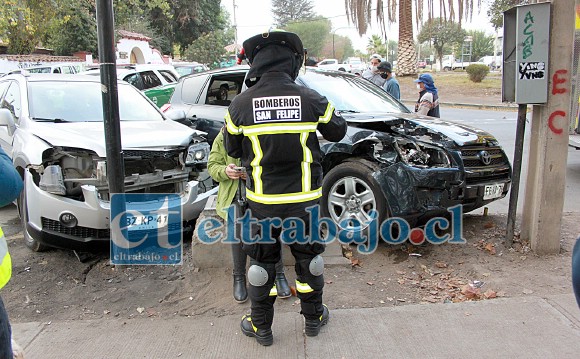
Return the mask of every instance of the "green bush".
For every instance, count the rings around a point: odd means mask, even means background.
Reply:
[[[478,83],[482,81],[486,77],[489,72],[489,68],[487,65],[481,64],[471,64],[466,68],[466,72],[467,72],[471,81]]]

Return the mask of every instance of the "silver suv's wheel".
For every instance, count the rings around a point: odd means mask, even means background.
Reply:
[[[26,185],[25,185],[17,201],[18,208],[19,214],[21,221],[25,245],[33,251],[38,252],[46,251],[49,247],[41,243],[37,240],[33,238],[30,234],[27,229],[28,217],[28,213],[26,193]]]

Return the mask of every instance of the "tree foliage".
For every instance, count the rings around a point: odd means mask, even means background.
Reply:
[[[416,75],[416,57],[413,36],[413,15],[418,24],[422,24],[425,14],[428,21],[438,15],[434,13],[433,1],[415,0],[415,13],[413,13],[413,0],[345,0],[345,6],[347,17],[356,27],[361,35],[366,33],[368,26],[371,22],[372,13],[375,12],[377,21],[385,33],[385,23],[394,23],[398,18],[399,30],[398,53],[398,75]],[[440,0],[438,17],[449,20],[457,20],[459,26],[463,19],[470,19],[475,6],[481,7],[481,0]]]
[[[169,3],[169,10],[165,11],[159,7],[153,7],[149,13],[148,19],[151,25],[151,28],[168,39],[171,43],[176,44],[182,49],[187,48],[195,40],[204,34],[225,29],[227,25],[227,20],[225,14],[220,6],[220,2],[213,0],[171,0]]]
[[[0,8],[0,38],[9,43],[8,53],[26,54],[32,52],[36,46],[51,46],[60,54],[69,54],[81,49],[95,52],[97,46],[95,0],[4,0],[4,4]],[[222,30],[227,26],[227,16],[222,9],[219,1],[211,0],[125,0],[113,2],[116,29],[124,29],[142,33],[152,38],[152,45],[161,49],[164,53],[173,52],[173,45],[177,44],[181,49],[185,48],[192,42],[205,33]]]
[[[303,22],[295,22],[287,24],[284,28],[284,30],[295,33],[299,36],[303,43],[303,46],[308,49],[308,56],[321,57],[322,55],[322,50],[325,44],[330,40],[332,35],[330,35],[332,25],[330,20],[319,16],[311,21]]]
[[[384,41],[383,40],[379,35],[373,34],[368,40],[367,46],[366,48],[368,52],[370,55],[374,54],[378,54],[385,58],[387,50],[386,48],[386,44],[382,42]]]
[[[313,19],[316,15],[313,10],[314,6],[311,0],[272,0],[272,12],[275,23],[278,27],[282,28],[286,27],[289,23],[294,22]]]
[[[520,3],[520,0],[489,0],[489,7],[487,13],[489,20],[492,25],[496,30],[503,27],[503,12]]]
[[[430,42],[435,50],[435,55],[442,64],[442,58],[444,54],[443,50],[445,45],[454,45],[458,47],[462,45],[466,32],[460,27],[458,23],[452,21],[439,18],[433,18],[435,19],[428,20],[424,23],[418,37],[418,42]]]
[[[218,67],[221,59],[225,54],[225,46],[233,42],[234,34],[232,28],[227,31],[214,31],[203,35],[194,41],[183,51],[182,58],[188,61],[196,61],[202,63],[208,64],[213,68]]]
[[[60,8],[57,15],[62,21],[61,25],[52,27],[47,46],[55,50],[55,55],[71,55],[75,52],[80,51],[87,51],[97,55],[97,34],[95,14],[95,10],[91,3],[87,1],[72,1]]]
[[[482,57],[492,55],[494,54],[494,37],[492,36],[486,35],[484,31],[478,30],[472,30],[468,31],[468,35],[472,36],[472,61],[476,61]]]
[[[318,58],[335,58],[340,61],[345,60],[355,54],[355,51],[353,47],[352,42],[348,37],[334,34],[334,37],[330,36],[327,39]],[[309,57],[310,55],[310,49],[309,51]]]
[[[53,6],[53,1],[49,0],[4,0],[4,4],[0,8],[0,38],[5,38],[8,42],[8,53],[17,54],[22,53],[26,54],[31,52],[37,46],[45,43],[52,27],[59,24],[60,20],[56,15],[59,6],[59,2],[64,0],[55,1],[57,6]]]

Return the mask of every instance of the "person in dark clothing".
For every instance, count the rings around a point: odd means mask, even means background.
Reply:
[[[383,87],[384,90],[396,99],[400,101],[400,88],[399,84],[397,80],[393,75],[392,70],[392,65],[386,61],[382,61],[378,66],[379,73],[383,79],[387,79]]]
[[[23,182],[12,161],[2,148],[0,148],[0,207],[6,206],[15,200],[20,194],[23,188]],[[0,298],[0,359],[13,358],[13,350],[11,336],[11,328],[8,315],[1,297]],[[8,251],[8,246],[2,230],[0,227],[0,289],[6,285],[10,279],[12,271],[12,264],[10,255]]]
[[[228,209],[236,199],[236,195],[238,190],[240,180],[245,180],[246,176],[244,172],[237,171],[236,168],[239,164],[239,159],[235,159],[228,156],[225,150],[223,139],[224,127],[218,134],[214,140],[208,160],[208,171],[211,177],[216,181],[220,183],[217,197],[216,212],[224,221],[227,221]],[[247,254],[244,252],[240,243],[232,244],[233,268],[233,295],[236,302],[243,303],[247,300],[247,285],[246,274]],[[284,273],[284,267],[281,259],[276,265],[276,274],[275,287],[279,298],[289,298],[291,295],[291,291]]]
[[[415,107],[415,112],[425,115],[440,118],[438,91],[434,84],[434,80],[430,74],[425,73],[420,75],[418,79],[414,80],[417,85],[419,92],[419,98],[417,103]]]
[[[246,40],[243,45],[250,69],[246,77],[247,90],[234,98],[225,117],[227,131],[224,136],[226,150],[230,156],[241,159],[241,165],[247,169],[246,196],[253,218],[258,220],[276,218],[282,221],[290,217],[304,219],[306,234],[309,230],[308,212],[304,209],[317,204],[322,194],[322,178],[321,153],[317,135],[317,130],[327,141],[340,141],[346,133],[346,123],[326,98],[315,91],[294,83],[304,62],[304,50],[300,38],[294,33],[276,31],[257,35]],[[261,233],[260,226],[251,226],[252,239],[259,234],[263,237],[275,238],[274,243],[243,243],[243,249],[251,258],[248,274],[251,315],[243,316],[241,324],[242,332],[266,346],[273,343],[272,326],[276,293],[272,291],[275,278],[275,264],[280,258],[280,227],[271,228],[271,233]],[[305,333],[309,336],[316,336],[329,317],[328,308],[321,302],[324,284],[322,254],[325,246],[320,243],[294,244],[289,245],[295,260],[296,290],[301,303],[301,312],[305,318]]]
[[[573,288],[576,300],[580,308],[580,236],[577,240],[572,253],[572,280]]]

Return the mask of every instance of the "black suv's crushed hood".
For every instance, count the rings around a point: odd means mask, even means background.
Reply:
[[[496,141],[492,135],[482,130],[466,125],[447,121],[436,118],[409,113],[401,113],[397,114],[387,113],[382,113],[370,114],[370,113],[358,114],[344,113],[343,116],[349,125],[348,135],[356,137],[356,133],[361,130],[370,130],[383,133],[406,135],[425,142],[442,143],[452,141],[459,146],[463,146],[475,144],[482,144],[488,141]]]

